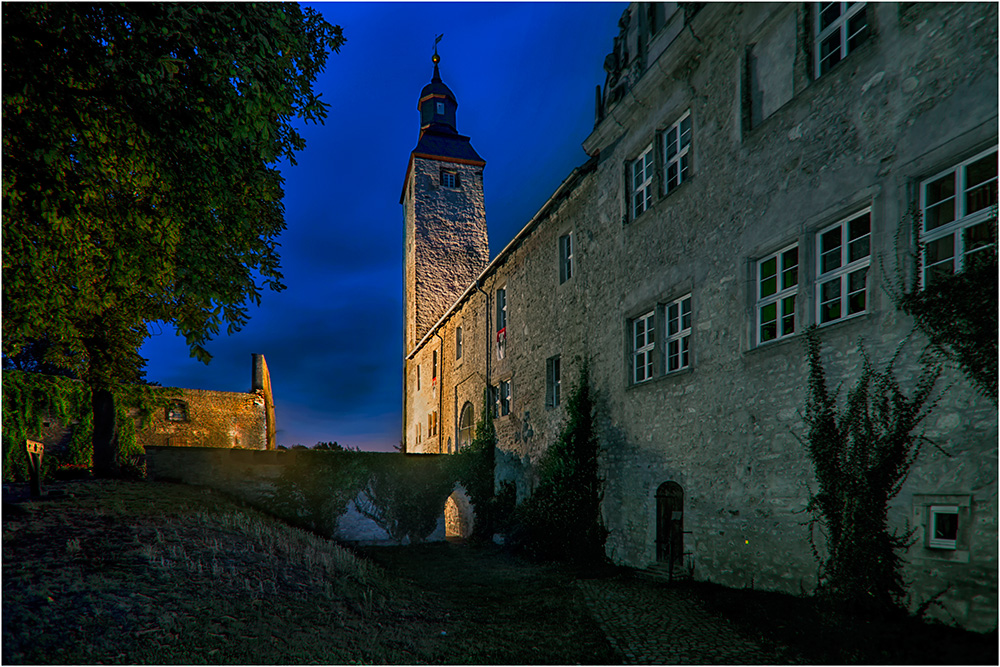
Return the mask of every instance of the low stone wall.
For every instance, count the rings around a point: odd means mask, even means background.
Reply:
[[[436,457],[370,452],[334,452],[303,449],[262,451],[203,447],[146,446],[147,473],[150,480],[176,482],[212,488],[292,523],[306,527],[338,540],[366,544],[398,544],[383,527],[358,509],[371,504],[359,490],[365,475],[392,467],[437,467],[444,464]],[[433,531],[423,539],[427,541],[440,541],[446,539],[444,509],[446,498],[442,496],[440,516]]]

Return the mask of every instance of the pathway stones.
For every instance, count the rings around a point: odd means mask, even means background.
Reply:
[[[681,586],[673,586],[647,581],[614,578],[597,580],[583,580],[578,583],[591,613],[625,664],[787,664],[788,658],[774,651],[767,650],[735,628],[728,620],[707,610],[693,593]]]

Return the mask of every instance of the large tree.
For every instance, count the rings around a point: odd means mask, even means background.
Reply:
[[[322,121],[327,106],[311,88],[327,57],[344,43],[341,29],[297,4],[137,4],[3,3],[3,354],[10,358],[34,341],[46,340],[45,361],[72,370],[91,384],[95,413],[95,467],[107,468],[108,447],[114,436],[112,391],[116,384],[142,379],[144,363],[138,354],[149,321],[167,321],[185,336],[193,356],[208,362],[205,343],[224,326],[232,333],[247,321],[249,304],[259,304],[263,288],[282,289],[276,238],[284,227],[279,161],[294,163],[294,153],[305,145],[292,120]]]

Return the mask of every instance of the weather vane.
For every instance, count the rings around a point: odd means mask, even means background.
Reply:
[[[443,33],[435,37],[434,46],[434,53],[432,57],[432,62],[436,64],[440,62],[440,57],[437,52],[437,46],[443,37]]]

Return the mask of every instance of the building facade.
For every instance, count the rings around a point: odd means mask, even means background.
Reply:
[[[913,388],[925,342],[889,296],[895,281],[912,270],[918,232],[925,280],[958,271],[975,252],[995,252],[997,181],[997,7],[990,4],[719,4],[631,3],[622,15],[598,96],[594,130],[582,143],[590,159],[571,173],[544,206],[488,265],[432,274],[433,288],[418,280],[420,253],[460,236],[481,234],[482,164],[456,161],[460,156],[414,149],[404,191],[407,278],[404,437],[407,452],[453,452],[469,441],[485,404],[495,412],[499,443],[497,481],[513,481],[521,498],[532,492],[534,464],[560,431],[566,397],[587,358],[599,405],[607,553],[615,562],[641,568],[667,559],[699,579],[796,593],[814,590],[818,579],[804,511],[816,481],[803,443],[808,370],[803,331],[817,325],[829,382],[850,387],[858,376],[863,352],[882,365],[902,347],[893,369],[904,388]],[[905,571],[914,606],[941,594],[931,613],[976,630],[994,629],[997,617],[997,409],[960,372],[949,370],[939,382],[940,398],[924,427],[936,446],[924,448],[889,511],[894,528],[917,528]],[[457,217],[447,215],[456,190],[467,187]],[[446,170],[461,171],[455,187],[443,185]],[[419,311],[422,290],[436,307]],[[428,216],[413,202],[430,200]]]

